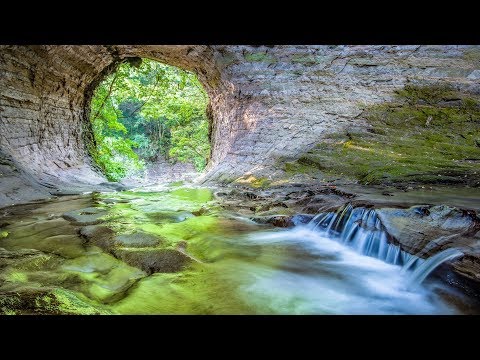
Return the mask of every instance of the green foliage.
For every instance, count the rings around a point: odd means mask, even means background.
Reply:
[[[208,97],[195,75],[183,70],[153,61],[144,59],[138,67],[134,67],[127,63],[121,64],[115,73],[108,76],[97,88],[92,99],[90,117],[94,135],[95,144],[90,144],[89,149],[93,158],[110,180],[116,181],[145,168],[146,162],[156,160],[159,155],[170,161],[192,162],[199,172],[205,168],[210,149],[208,138],[208,120],[205,112],[208,101]]]

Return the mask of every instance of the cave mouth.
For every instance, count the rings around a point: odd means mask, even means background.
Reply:
[[[125,179],[176,180],[181,173],[198,174],[204,170],[210,157],[209,122],[207,115],[208,95],[195,74],[186,70],[149,59],[134,57],[125,59],[96,86],[89,103],[89,122],[92,136],[87,141],[87,149],[95,164],[110,181],[121,181]]]

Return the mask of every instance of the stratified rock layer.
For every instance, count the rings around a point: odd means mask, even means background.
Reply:
[[[211,120],[212,151],[208,179],[227,182],[249,172],[263,176],[275,176],[276,161],[293,159],[323,139],[327,134],[365,125],[359,116],[366,105],[390,100],[394,90],[409,82],[430,82],[445,81],[472,93],[479,93],[480,47],[471,46],[187,46],[0,46],[0,207],[47,196],[51,193],[67,193],[92,190],[92,185],[105,189],[104,178],[92,165],[84,144],[92,137],[87,114],[90,100],[95,87],[118,63],[129,57],[148,57],[195,72],[204,86],[210,98],[208,113]]]

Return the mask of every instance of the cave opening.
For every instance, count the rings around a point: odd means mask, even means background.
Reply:
[[[210,157],[209,122],[207,115],[208,95],[195,74],[183,69],[146,58],[131,57],[120,63],[96,86],[89,103],[89,123],[92,135],[87,143],[87,149],[95,164],[110,181],[120,181],[127,178],[145,178],[154,179],[185,173],[192,175],[204,171]]]

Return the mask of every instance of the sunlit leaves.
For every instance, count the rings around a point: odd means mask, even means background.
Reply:
[[[108,76],[97,88],[91,103],[91,120],[96,144],[96,148],[91,151],[96,162],[104,171],[110,180],[117,180],[141,168],[144,163],[138,158],[153,159],[157,156],[162,156],[167,159],[193,163],[198,170],[202,170],[206,164],[210,149],[208,138],[208,121],[205,113],[208,97],[195,75],[186,71],[150,60],[144,60],[139,68],[132,67],[127,63],[120,65],[116,73]]]

